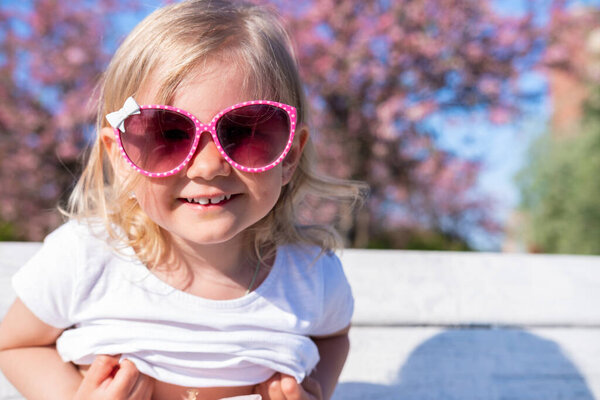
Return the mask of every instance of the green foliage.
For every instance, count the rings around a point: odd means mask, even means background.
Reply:
[[[567,138],[556,137],[548,133],[532,144],[530,163],[520,174],[518,181],[522,194],[522,207],[527,217],[525,235],[531,247],[550,253],[600,254],[600,154],[600,89],[589,100],[585,109],[585,115],[580,132]]]
[[[0,221],[0,241],[15,241],[22,240],[22,238],[17,235],[14,228],[12,224]]]

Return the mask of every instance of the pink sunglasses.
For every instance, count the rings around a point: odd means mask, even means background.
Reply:
[[[114,131],[120,151],[128,163],[138,172],[150,177],[166,177],[178,173],[187,165],[194,155],[203,132],[209,132],[220,153],[229,164],[244,172],[264,172],[278,165],[288,153],[292,144],[296,125],[297,115],[295,108],[286,104],[265,100],[248,101],[234,105],[218,113],[209,124],[204,124],[190,113],[181,109],[165,105],[147,105],[139,106],[131,96],[121,109],[106,116]]]

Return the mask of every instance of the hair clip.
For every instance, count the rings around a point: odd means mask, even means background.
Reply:
[[[106,118],[110,124],[114,128],[118,128],[121,132],[125,132],[124,127],[124,123],[125,119],[131,115],[140,114],[140,107],[137,103],[132,97],[126,98],[126,100],[122,108],[119,110],[110,113],[106,115]]]

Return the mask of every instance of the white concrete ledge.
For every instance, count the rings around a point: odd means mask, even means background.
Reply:
[[[352,346],[334,400],[443,400],[558,399],[581,400],[600,399],[600,257],[441,252],[344,250],[340,255],[356,298],[356,308],[350,335]],[[39,243],[0,243],[0,318],[14,298],[9,278],[39,247]],[[0,400],[22,399],[0,375]]]
[[[354,327],[350,335],[352,347],[335,396],[336,400],[369,399],[388,400],[498,400],[502,399],[587,400],[600,399],[600,257],[470,253],[345,250],[341,256],[356,298]]]
[[[490,325],[545,326],[600,326],[600,257],[481,253],[344,250],[341,257],[356,296],[355,324],[372,326],[401,325]]]

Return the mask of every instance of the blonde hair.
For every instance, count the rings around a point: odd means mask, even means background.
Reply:
[[[96,131],[108,126],[105,115],[120,108],[128,96],[136,96],[144,85],[151,81],[158,84],[155,103],[170,104],[176,91],[195,68],[217,57],[226,60],[245,72],[244,89],[256,98],[266,98],[295,106],[298,111],[298,126],[308,121],[308,108],[299,74],[291,40],[274,12],[263,6],[220,0],[191,0],[164,7],[151,14],[134,29],[119,47],[100,82]],[[106,151],[99,134],[90,150],[85,168],[69,200],[68,208],[64,212],[67,216],[80,220],[102,221],[111,238],[122,245],[133,247],[141,261],[151,266],[166,260],[170,250],[161,229],[143,211],[130,193],[142,178],[140,174],[132,173],[121,179],[116,173],[113,166],[118,161]],[[353,203],[360,199],[365,187],[358,183],[334,179],[319,175],[315,170],[315,152],[309,139],[291,181],[284,188],[275,206],[268,215],[249,229],[257,256],[262,259],[271,256],[263,251],[285,243],[301,243],[320,246],[324,251],[342,247],[340,236],[330,227],[318,224],[304,225],[299,223],[298,208],[307,195]]]

